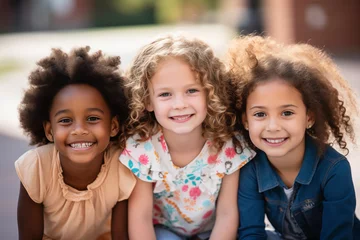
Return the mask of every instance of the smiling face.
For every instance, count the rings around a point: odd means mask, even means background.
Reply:
[[[99,91],[89,85],[79,84],[74,84],[66,86],[55,95],[50,111],[49,122],[44,123],[44,130],[49,141],[54,142],[55,146],[59,152],[61,162],[68,161],[81,164],[85,163],[89,163],[93,161],[103,161],[103,154],[110,141],[110,137],[116,135],[119,130],[119,126],[116,117],[111,117],[110,109]]]
[[[164,134],[172,133],[179,134],[189,134],[197,132],[200,134],[202,133],[202,124],[206,117],[207,111],[207,107],[206,92],[200,82],[196,80],[196,75],[190,68],[188,64],[181,60],[176,58],[168,58],[159,65],[155,74],[150,81],[150,102],[146,109],[149,111],[153,111],[158,122],[162,127]]]
[[[302,99],[301,93],[296,89],[281,79],[274,79],[257,85],[247,98],[246,112],[243,116],[244,127],[248,129],[251,140],[255,146],[266,153],[270,161],[288,161],[292,159],[297,159],[303,155],[305,147],[305,129],[313,124],[312,118],[308,113]]]

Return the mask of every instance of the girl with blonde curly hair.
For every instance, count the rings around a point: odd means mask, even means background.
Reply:
[[[229,109],[230,104],[227,73],[225,71],[224,66],[214,54],[210,47],[202,41],[181,36],[165,36],[145,45],[136,56],[129,73],[129,79],[126,86],[131,111],[127,132],[131,135],[128,139],[126,149],[120,157],[121,162],[130,169],[139,179],[129,201],[129,230],[131,239],[188,239],[192,237],[216,239],[235,239],[238,222],[237,205],[237,194],[239,169],[251,159],[254,153],[248,149],[242,147],[239,138],[234,138],[233,127],[235,123],[235,116]],[[234,147],[234,140],[239,148]]]
[[[296,44],[284,46],[270,39],[257,36],[241,36],[233,42],[228,52],[228,66],[231,74],[234,105],[239,120],[236,127],[243,135],[247,144],[257,151],[256,157],[241,170],[238,194],[238,205],[240,217],[239,239],[312,239],[359,239],[359,221],[355,215],[356,201],[350,166],[347,158],[329,145],[338,144],[339,149],[348,152],[348,140],[354,141],[354,130],[349,111],[357,113],[358,109],[354,93],[339,73],[335,64],[323,51],[306,44]],[[264,217],[265,214],[276,231],[265,231]]]

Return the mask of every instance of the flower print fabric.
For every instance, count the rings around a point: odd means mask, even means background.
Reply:
[[[173,164],[162,132],[159,132],[148,140],[144,142],[138,142],[139,136],[134,136],[127,140],[127,146],[120,157],[120,161],[126,166],[139,178],[144,181],[156,183],[153,191],[154,197],[154,208],[153,223],[164,225],[179,234],[189,236],[209,230],[213,228],[215,221],[215,203],[219,193],[222,179],[225,175],[230,174],[242,167],[255,156],[256,153],[247,148],[240,154],[236,153],[231,140],[227,142],[219,153],[215,155],[211,155],[209,148],[211,142],[207,141],[199,154],[194,160],[184,167],[180,168]]]

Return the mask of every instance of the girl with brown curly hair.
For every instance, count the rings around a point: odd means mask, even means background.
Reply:
[[[129,80],[126,85],[131,110],[128,131],[132,136],[128,138],[126,148],[120,158],[121,162],[130,168],[139,179],[129,200],[129,235],[131,239],[188,239],[193,236],[202,239],[235,239],[238,224],[237,201],[236,191],[238,186],[239,169],[253,157],[253,152],[245,148],[235,149],[232,139],[235,116],[229,111],[228,79],[223,65],[214,54],[210,47],[202,41],[181,36],[168,36],[159,38],[143,47],[137,55],[129,72]]]
[[[127,200],[137,180],[131,172],[118,161],[119,156],[125,145],[125,137],[123,133],[123,127],[129,111],[123,90],[124,78],[118,73],[119,57],[104,57],[100,51],[89,55],[90,47],[75,49],[69,54],[54,48],[52,54],[38,62],[38,68],[29,75],[30,87],[26,92],[19,108],[21,126],[30,137],[31,144],[39,146],[22,155],[14,164],[21,183],[18,205],[18,217],[19,239],[127,239]]]
[[[334,63],[325,53],[316,48],[306,44],[298,44],[283,46],[270,39],[257,36],[245,36],[235,39],[229,50],[228,64],[231,74],[234,97],[234,105],[239,121],[236,128],[243,134],[246,141],[257,153],[255,158],[241,170],[238,194],[238,204],[240,216],[239,239],[302,239],[359,239],[359,222],[354,213],[356,205],[354,187],[352,179],[350,165],[346,157],[330,146],[333,142],[342,150],[348,152],[346,136],[354,142],[354,132],[349,111],[357,112],[356,98],[345,80],[340,76]],[[265,214],[276,231],[265,231],[264,217]]]

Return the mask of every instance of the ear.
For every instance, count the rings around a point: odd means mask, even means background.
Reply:
[[[248,124],[247,117],[245,113],[243,113],[242,116],[242,123],[245,129],[248,130],[249,129]]]
[[[49,121],[45,121],[44,123],[43,121],[43,126],[46,138],[51,142],[54,142],[53,134],[52,132],[51,123]]]
[[[119,123],[117,118],[116,116],[112,118],[111,123],[111,129],[110,136],[113,137],[117,135],[119,131]]]
[[[313,112],[309,111],[307,113],[307,123],[306,128],[309,129],[314,125],[315,121],[315,116]]]

